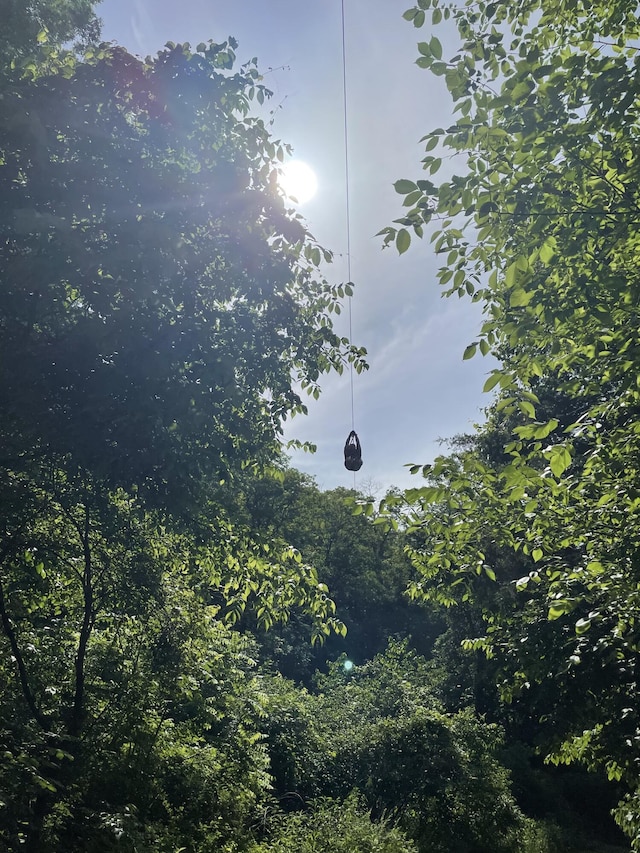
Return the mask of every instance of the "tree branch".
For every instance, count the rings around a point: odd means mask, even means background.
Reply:
[[[82,577],[83,605],[83,617],[75,663],[75,687],[71,718],[68,733],[76,738],[79,734],[82,726],[85,694],[85,665],[88,644],[94,622],[93,575],[92,557],[89,534],[90,529],[89,508],[85,503],[84,512],[84,526],[77,525],[83,549],[84,561],[84,569]]]
[[[7,610],[3,584],[0,577],[0,619],[3,630],[9,642],[16,666],[23,695],[33,718],[44,731],[50,731],[49,719],[40,710],[30,685],[25,663],[19,646],[18,639]],[[2,563],[11,551],[13,543],[6,543],[0,554],[0,563]]]

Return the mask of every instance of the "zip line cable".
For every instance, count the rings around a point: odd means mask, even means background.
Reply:
[[[343,103],[344,162],[345,166],[345,183],[347,255],[347,273],[349,286],[351,286],[351,229],[350,196],[349,146],[348,127],[348,108],[346,62],[345,0],[341,0],[342,63]],[[355,431],[353,360],[350,364],[351,429],[344,448],[345,466],[348,470],[353,472],[353,488],[356,489],[356,473],[362,466],[361,448],[359,439]],[[349,342],[352,342],[352,296],[348,295]]]
[[[348,110],[346,64],[346,38],[345,15],[345,0],[341,0],[342,63],[343,105],[344,160],[345,166],[346,202],[346,226],[347,248],[347,271],[348,281],[351,286],[351,228],[350,205],[350,180],[348,134]],[[351,409],[351,430],[355,430],[354,396],[353,362],[350,362],[350,387]],[[352,342],[352,298],[350,294],[348,305],[349,341]]]

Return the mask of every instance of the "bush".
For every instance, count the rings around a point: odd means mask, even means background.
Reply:
[[[498,761],[503,736],[499,726],[482,721],[469,709],[453,714],[443,713],[429,688],[427,663],[403,644],[391,643],[386,653],[347,674],[339,664],[318,681],[319,694],[297,689],[281,677],[264,683],[268,690],[266,733],[275,793],[280,797],[294,791],[303,803],[325,797],[342,803],[355,789],[374,820],[392,821],[424,851],[436,853],[547,853],[536,826],[522,814],[512,793],[509,771]]]
[[[399,829],[391,827],[384,821],[372,822],[362,798],[352,793],[345,801],[318,800],[314,802],[310,810],[292,813],[279,819],[277,833],[272,840],[256,846],[250,853],[417,853],[416,848]]]

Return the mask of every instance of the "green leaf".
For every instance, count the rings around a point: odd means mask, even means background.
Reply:
[[[523,307],[529,304],[533,296],[533,292],[528,292],[521,288],[517,288],[510,293],[510,305],[513,307]]]
[[[411,241],[411,237],[409,232],[405,228],[401,228],[398,232],[396,236],[396,247],[399,254],[403,254],[409,249]]]
[[[573,608],[572,602],[566,599],[561,599],[553,602],[548,611],[548,618],[550,621],[554,621],[570,612]]]
[[[547,422],[547,423],[535,428],[532,436],[536,439],[541,439],[545,438],[558,427],[559,423],[557,419],[553,418]]]
[[[539,258],[543,263],[548,264],[556,254],[556,241],[554,237],[549,237],[540,249],[539,254]]]
[[[518,404],[518,408],[524,413],[531,418],[536,418],[536,413],[534,405],[529,401],[525,400],[521,400]]]
[[[487,379],[484,384],[483,389],[482,388],[484,394],[492,390],[500,381],[503,374],[499,371],[495,370],[491,374]]]
[[[477,343],[472,343],[465,348],[463,355],[463,360],[468,360],[472,358],[475,354],[477,350]]]
[[[442,46],[439,40],[434,36],[430,40],[429,44],[429,48],[430,52],[436,59],[440,60],[442,57]]]
[[[393,186],[395,190],[398,194],[405,195],[413,192],[417,190],[418,188],[417,184],[409,180],[405,179],[402,179],[395,182]]]
[[[411,207],[418,203],[422,197],[422,192],[418,189],[406,195],[402,206]]]
[[[518,266],[516,262],[509,265],[506,271],[505,278],[505,283],[507,288],[511,289],[515,285],[516,279],[520,271]]]
[[[571,464],[572,460],[571,454],[567,447],[563,445],[558,445],[553,447],[548,451],[545,454],[549,460],[551,470],[556,477],[560,477]]]

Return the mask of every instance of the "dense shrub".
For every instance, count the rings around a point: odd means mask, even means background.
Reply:
[[[345,801],[318,800],[309,810],[288,814],[280,820],[277,832],[272,840],[256,846],[250,853],[416,853],[416,847],[399,829],[391,827],[383,821],[372,823],[363,798],[352,795]]]

